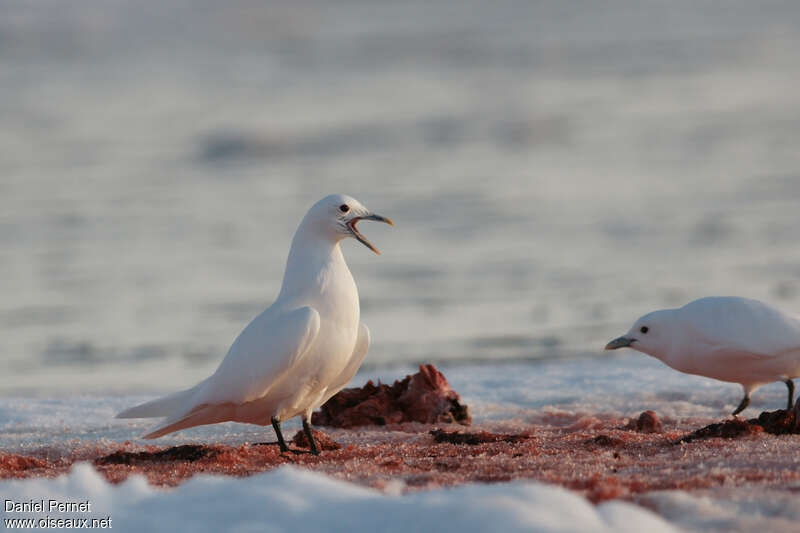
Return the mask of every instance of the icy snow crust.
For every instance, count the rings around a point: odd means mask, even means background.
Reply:
[[[78,464],[69,475],[52,480],[8,481],[0,484],[0,498],[22,499],[91,500],[93,513],[62,516],[100,517],[110,515],[114,531],[265,531],[297,533],[307,531],[381,531],[406,533],[410,531],[457,531],[461,533],[488,531],[595,532],[672,532],[674,528],[652,513],[632,504],[615,502],[593,506],[584,499],[564,489],[535,483],[512,483],[504,485],[473,485],[402,496],[382,493],[288,466],[245,479],[197,476],[171,492],[153,488],[141,477],[134,477],[118,486],[111,486],[87,464]],[[29,516],[37,514],[5,513],[2,518]]]
[[[634,417],[646,409],[655,410],[662,417],[681,419],[698,417],[718,420],[731,412],[741,399],[741,388],[737,385],[681,374],[648,357],[633,353],[541,363],[498,363],[440,367],[452,387],[469,407],[476,424],[489,421],[536,417],[554,413],[605,415]],[[155,424],[153,420],[120,420],[113,417],[123,409],[170,391],[158,390],[146,395],[124,395],[115,394],[50,397],[22,396],[0,398],[0,450],[19,451],[64,443],[94,442],[100,439],[140,442],[137,438]],[[257,426],[230,423],[191,429],[156,440],[161,445],[206,442],[236,443],[274,438],[271,429]],[[749,409],[741,415],[746,418],[757,416],[760,411],[781,408],[785,405],[785,385],[776,382],[755,392]],[[359,373],[351,384],[361,386],[369,379],[390,383],[418,370],[414,367],[406,366]],[[292,420],[285,425],[288,432],[299,427],[298,420]],[[188,383],[176,383],[176,389],[193,385]]]

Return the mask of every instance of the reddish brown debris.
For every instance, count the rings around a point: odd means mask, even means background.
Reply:
[[[585,444],[590,445],[595,445],[605,447],[619,447],[624,445],[624,441],[618,438],[611,437],[605,434],[601,434],[594,437],[585,441]]]
[[[748,435],[757,434],[763,432],[763,427],[745,420],[735,418],[719,423],[714,423],[694,431],[678,440],[677,443],[686,443],[701,439],[714,438],[723,438],[730,439]]]
[[[4,472],[14,472],[25,471],[35,469],[46,468],[49,464],[44,460],[33,457],[15,454],[0,452],[0,469]]]
[[[531,438],[530,435],[518,435],[500,434],[483,431],[472,433],[464,433],[455,431],[449,432],[439,429],[429,431],[436,443],[445,443],[474,445],[486,443],[501,442],[507,442],[511,443],[520,442]]]
[[[325,451],[339,450],[343,447],[337,442],[331,438],[328,434],[318,430],[312,430],[313,435],[317,445],[320,450]],[[301,430],[296,433],[292,439],[292,443],[301,448],[310,448],[306,434]]]
[[[766,432],[777,435],[788,434],[800,434],[800,419],[797,412],[800,405],[800,400],[793,410],[780,410],[769,412],[762,412],[757,419],[752,419],[747,422],[761,426]]]
[[[635,420],[631,420],[625,428],[628,429],[644,433],[663,433],[663,425],[657,414],[653,410],[648,410],[641,413],[639,417]]]
[[[210,459],[216,457],[221,451],[215,447],[196,445],[182,445],[155,451],[130,452],[122,451],[118,451],[96,459],[94,464],[101,465],[117,464],[126,465],[133,465],[151,462],[194,462],[203,459]]]
[[[678,442],[690,442],[694,440],[717,437],[726,438],[733,438],[765,432],[776,435],[793,434],[800,434],[800,419],[797,412],[798,406],[791,410],[779,410],[761,413],[758,418],[746,420],[735,418],[719,423],[711,424],[695,431],[681,438]]]
[[[376,386],[371,380],[361,388],[344,389],[331,398],[320,410],[312,415],[312,424],[324,426],[350,428],[359,426],[397,424],[405,422],[471,424],[471,418],[467,406],[462,404],[460,397],[450,386],[443,374],[432,365],[420,365],[419,372],[389,386],[380,382]]]

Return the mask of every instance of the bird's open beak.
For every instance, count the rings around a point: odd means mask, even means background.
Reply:
[[[356,226],[359,221],[364,220],[370,220],[382,222],[394,226],[394,224],[391,219],[375,214],[371,214],[363,216],[355,217],[348,221],[347,225],[353,235],[356,239],[378,255],[380,255],[380,251],[365,238],[358,230]]]
[[[609,342],[605,347],[606,350],[612,350],[624,347],[629,347],[637,340],[633,338],[629,338],[622,336]]]

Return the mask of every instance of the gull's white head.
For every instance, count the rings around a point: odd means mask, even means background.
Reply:
[[[301,225],[306,231],[312,231],[328,239],[332,242],[338,242],[348,237],[354,238],[379,255],[379,250],[368,241],[357,228],[357,223],[362,220],[372,220],[386,223],[393,226],[393,222],[388,218],[373,213],[357,200],[349,196],[340,194],[333,194],[322,199],[309,209]]]
[[[679,337],[672,331],[674,327],[673,310],[659,310],[647,314],[638,319],[626,334],[611,341],[605,346],[605,350],[612,350],[624,347],[629,347],[662,360],[668,356],[673,345]]]

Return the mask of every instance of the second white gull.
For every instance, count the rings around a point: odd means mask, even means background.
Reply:
[[[794,390],[793,379],[800,376],[800,319],[759,301],[740,297],[706,297],[691,302],[680,308],[654,311],[638,319],[626,334],[609,342],[605,348],[609,350],[628,347],[655,357],[678,371],[741,384],[745,395],[732,415],[738,414],[749,406],[751,393],[764,384],[782,380],[788,388],[787,408],[792,409]]]

